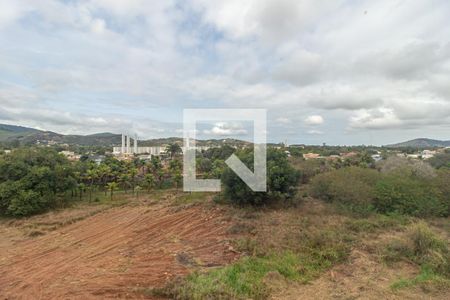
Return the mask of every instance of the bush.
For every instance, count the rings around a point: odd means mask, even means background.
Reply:
[[[429,164],[437,169],[450,169],[450,152],[446,152],[446,153],[437,154],[437,155],[433,157],[428,160]]]
[[[441,169],[443,170],[439,170],[438,175],[437,177],[433,179],[433,183],[436,189],[439,191],[441,200],[447,208],[447,212],[446,215],[450,217],[450,169]]]
[[[419,222],[419,223],[411,227],[408,231],[405,239],[400,239],[390,242],[385,249],[384,259],[389,262],[394,262],[406,259],[419,265],[425,271],[450,280],[450,250],[447,241],[443,240],[430,229],[427,224],[423,222]]]
[[[383,213],[394,212],[411,215],[419,217],[440,216],[445,216],[448,212],[448,208],[440,196],[439,191],[429,182],[410,177],[403,177],[390,175],[383,178],[377,183],[375,191],[375,198],[374,205],[377,211]]]
[[[21,190],[12,198],[7,210],[7,213],[14,216],[27,216],[39,212],[43,211],[48,207],[52,200],[47,197],[42,197],[39,193],[29,190]]]
[[[310,187],[310,191],[313,196],[326,201],[335,203],[351,211],[364,214],[373,210],[374,187],[380,175],[376,170],[354,167],[349,167],[318,175],[312,180]]]
[[[14,151],[9,155],[0,158],[0,214],[14,216],[25,216],[41,212],[56,205],[58,194],[61,194],[75,187],[76,182],[74,178],[73,169],[68,160],[51,149],[31,149],[19,149]]]
[[[314,176],[310,185],[310,195],[325,201],[334,203],[347,210],[361,214],[366,214],[373,211],[384,213],[392,213],[405,214],[419,217],[446,216],[450,215],[450,172],[444,170],[437,172],[437,176],[425,179],[417,174],[426,174],[418,171],[426,169],[417,168],[415,173],[411,171],[405,174],[398,172],[402,167],[382,173],[375,170],[356,167],[349,167]]]
[[[290,199],[294,196],[296,191],[295,186],[297,185],[299,177],[298,172],[289,164],[286,153],[278,150],[269,149],[267,153],[267,192],[253,192],[232,170],[227,168],[223,173],[222,178],[225,187],[224,192],[226,198],[234,203],[243,205],[244,204],[259,205],[266,204],[272,201],[279,200],[284,201]],[[239,152],[238,156],[245,165],[250,166],[253,164],[253,152],[249,151]]]
[[[318,174],[333,170],[332,167],[328,165],[326,161],[317,159],[309,160],[305,160],[297,158],[291,158],[291,162],[295,169],[298,170],[300,178],[300,183],[304,184],[308,183],[312,178]]]
[[[410,177],[408,176],[416,177],[422,179],[427,179],[436,177],[436,172],[434,168],[427,163],[420,160],[414,160],[406,158],[394,156],[391,156],[386,159],[378,164],[378,167],[383,174],[387,174],[405,177]]]

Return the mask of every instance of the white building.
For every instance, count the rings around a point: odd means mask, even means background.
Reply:
[[[424,159],[428,159],[434,157],[436,153],[436,151],[428,150],[423,150],[421,154],[422,158]]]
[[[138,147],[138,140],[136,135],[134,139],[129,138],[130,136],[122,134],[122,143],[121,147],[113,147],[113,155],[135,155],[133,154],[140,155],[145,155],[158,156],[166,154],[167,145],[157,146]],[[195,146],[189,148],[194,148],[199,151],[207,150],[211,147],[205,146]],[[185,151],[185,147],[181,147],[183,154]],[[133,147],[131,147],[131,141],[133,140]]]
[[[125,149],[125,151],[122,151],[122,147],[113,147],[113,153],[114,155],[127,154],[148,154],[158,156],[164,154],[166,150],[166,146],[155,146],[151,147],[133,147],[132,151]]]

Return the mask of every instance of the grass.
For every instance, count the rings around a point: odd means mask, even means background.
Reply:
[[[450,249],[448,243],[431,230],[425,222],[422,221],[411,226],[403,239],[396,239],[387,244],[385,249],[383,258],[386,262],[391,263],[403,260],[413,263],[419,266],[421,270],[419,275],[411,279],[401,279],[390,286],[394,289],[399,289],[418,285],[423,286],[443,286],[450,287]]]
[[[177,205],[188,204],[198,203],[207,201],[210,197],[211,197],[212,193],[202,192],[191,192],[187,193],[185,192],[181,192],[175,198],[173,203]]]
[[[422,267],[420,274],[413,278],[408,279],[404,278],[400,279],[389,286],[394,290],[398,290],[412,287],[419,286],[423,289],[428,289],[434,287],[450,288],[450,280],[442,275],[436,274],[431,268],[427,267]]]
[[[195,272],[183,279],[171,283],[162,289],[153,290],[154,294],[176,299],[264,299],[269,296],[272,284],[278,281],[307,283],[317,277],[337,263],[345,261],[350,252],[352,238],[338,230],[327,228],[323,230],[309,230],[305,232],[298,232],[297,236],[291,237],[299,240],[293,245],[289,243],[280,245],[277,249],[267,249],[266,245],[260,243],[254,239],[246,238],[238,239],[234,245],[241,251],[251,254],[230,265],[205,272]]]
[[[276,274],[275,278],[305,283],[313,279],[319,275],[334,264],[338,254],[325,257],[319,253],[313,254],[287,252],[275,253],[262,257],[245,257],[235,263],[228,266],[204,273],[198,272],[193,273],[180,282],[174,282],[162,289],[152,291],[155,295],[166,296],[175,299],[245,299],[249,298],[256,299],[264,299],[269,296],[271,288],[271,275]]]
[[[393,228],[402,227],[411,223],[413,218],[407,216],[395,214],[386,215],[380,214],[373,214],[366,218],[354,218],[348,219],[345,223],[345,227],[349,230],[358,233],[373,233]]]

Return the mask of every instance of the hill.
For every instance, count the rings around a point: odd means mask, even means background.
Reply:
[[[19,126],[3,124],[0,124],[0,141],[5,141],[9,139],[16,139],[30,135],[31,135],[36,133],[40,131],[36,129]]]
[[[109,147],[121,144],[121,134],[109,133],[109,132],[86,135],[65,135],[49,131],[45,131],[19,126],[0,124],[0,142],[4,142],[9,143],[13,142],[27,145],[42,144],[64,144],[84,146],[102,146]],[[212,147],[224,145],[226,144],[236,146],[245,146],[250,144],[249,142],[228,138],[226,139],[221,139],[199,140],[196,142],[198,146],[207,146]],[[175,143],[182,145],[183,139],[179,137],[170,137],[166,138],[162,138],[145,140],[139,140],[139,146],[156,146]]]
[[[448,141],[435,140],[431,139],[423,138],[420,138],[416,139],[400,143],[388,145],[386,145],[386,147],[395,148],[425,148],[444,147],[449,147],[450,145],[450,140]]]

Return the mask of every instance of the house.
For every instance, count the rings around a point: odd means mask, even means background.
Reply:
[[[76,161],[80,160],[81,156],[81,155],[74,154],[76,153],[72,151],[63,151],[59,152],[59,153],[65,156],[68,160],[72,161]]]
[[[373,154],[375,155],[371,155],[372,159],[376,162],[381,161],[383,159],[381,155],[382,154]]]
[[[428,150],[423,150],[421,153],[421,155],[423,159],[427,159],[431,158],[435,156],[437,152],[436,151]]]
[[[306,159],[304,160],[312,159],[316,159],[320,158],[320,154],[312,153],[307,153],[302,156]]]

